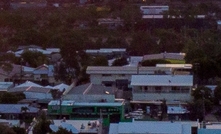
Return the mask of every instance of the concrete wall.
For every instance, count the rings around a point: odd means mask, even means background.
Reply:
[[[131,81],[131,75],[126,75],[122,76],[121,74],[113,74],[110,76],[102,76],[102,74],[92,74],[91,73],[90,78],[91,83],[96,84],[102,84],[103,81],[110,81],[114,82],[118,79],[128,79],[126,80]]]

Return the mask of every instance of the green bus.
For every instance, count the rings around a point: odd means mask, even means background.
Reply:
[[[48,105],[48,116],[53,119],[61,119],[65,117],[66,119],[81,120],[87,120],[102,119],[104,127],[105,126],[107,126],[111,123],[117,123],[121,121],[125,121],[124,114],[124,107],[125,105],[124,101],[120,102],[78,102],[67,100],[59,101],[61,100],[52,100]]]

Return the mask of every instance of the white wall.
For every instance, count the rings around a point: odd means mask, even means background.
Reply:
[[[128,79],[126,80],[131,81],[131,75],[127,75],[123,76],[119,74],[113,74],[110,76],[102,76],[102,74],[92,74],[91,73],[90,78],[91,83],[96,84],[102,84],[102,81],[110,81],[114,82],[118,79]]]

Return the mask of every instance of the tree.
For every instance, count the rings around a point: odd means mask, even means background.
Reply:
[[[33,134],[46,134],[51,132],[51,130],[49,126],[51,123],[51,121],[46,118],[46,114],[43,112],[42,112],[36,124],[33,129]]]
[[[156,41],[152,39],[150,33],[144,32],[139,32],[132,36],[133,40],[132,38],[131,45],[130,44],[129,48],[130,55],[138,55],[138,56],[147,54],[152,53],[159,52],[160,46],[156,44]]]
[[[14,127],[16,126],[12,127],[13,131],[17,134],[26,134],[26,133],[25,129],[20,127]]]
[[[221,99],[221,85],[219,84],[218,84],[214,91],[214,100],[216,104],[219,104],[219,102]]]
[[[25,106],[26,107],[21,107],[22,118],[20,119],[25,122],[26,122],[26,118],[27,116],[26,115],[29,110],[29,108]]]
[[[65,63],[61,62],[58,64],[56,64],[55,69],[55,73],[54,71],[55,75],[55,79],[57,80],[60,80],[66,82],[67,80],[68,74],[67,69]]]
[[[164,99],[163,98],[161,105],[162,112],[161,116],[161,120],[167,116],[167,110],[168,108],[166,104],[166,100]]]
[[[192,61],[193,64],[196,63],[198,64],[198,68],[197,69],[194,73],[196,74],[199,79],[199,83],[202,84],[206,84],[210,78],[213,79],[218,76],[220,76],[220,74],[219,70],[220,66],[218,65],[216,61],[211,58],[205,58],[207,57],[203,58],[203,57],[199,59],[197,59]]]
[[[21,57],[24,61],[24,62],[28,63],[31,67],[37,67],[43,64],[48,64],[48,58],[43,53],[36,51],[28,51],[30,50],[23,52],[21,56]]]
[[[52,132],[51,134],[71,134],[73,133],[61,127],[58,128],[60,129],[56,132]]]
[[[116,59],[115,59],[113,63],[112,62],[112,66],[123,66],[128,64],[127,58],[123,57],[121,57]]]
[[[19,101],[23,99],[25,99],[25,95],[23,93],[21,94],[16,94],[7,92],[2,94],[1,93],[0,102],[0,103],[5,104],[15,104]]]
[[[14,130],[5,125],[0,124],[0,130],[1,134],[16,134],[16,132],[14,131],[12,131]],[[22,134],[22,133],[21,132],[21,134]]]
[[[212,93],[211,89],[203,86],[201,86],[199,87],[194,90],[193,89],[192,95],[194,98],[194,100],[205,99],[212,101]]]
[[[92,62],[92,65],[95,66],[108,66],[108,61],[106,57],[102,56],[98,56],[94,58]]]
[[[204,114],[203,107],[203,102],[201,98],[200,100],[194,101],[190,103],[189,103],[187,107],[188,111],[190,111],[189,116],[191,117],[188,117],[192,120],[196,120],[199,119],[201,122],[203,119]]]

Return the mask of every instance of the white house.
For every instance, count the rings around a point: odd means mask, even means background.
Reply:
[[[141,74],[145,75],[150,74],[152,75],[158,72],[160,72],[164,74],[170,75],[173,73],[173,69],[172,68],[164,67],[138,67],[132,66],[118,67],[100,66],[89,66],[86,71],[86,73],[90,75],[90,79],[91,83],[96,84],[103,84],[107,86],[112,86],[116,85],[118,87],[124,86],[128,86],[131,80],[131,76],[137,74]]]
[[[161,100],[165,99],[168,101],[188,101],[192,99],[191,94],[191,92],[193,84],[193,76],[191,75],[132,75],[131,84],[133,97],[132,100],[134,101],[138,101],[157,100]]]

